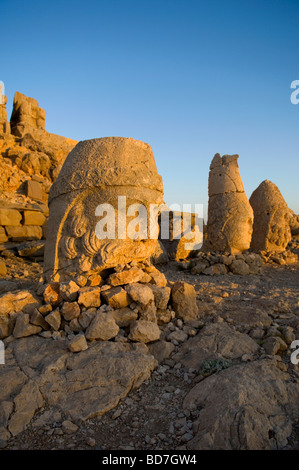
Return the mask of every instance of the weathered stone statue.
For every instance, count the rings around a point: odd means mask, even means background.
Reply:
[[[252,194],[250,198],[250,203],[254,212],[254,220],[251,247],[254,251],[269,251],[280,252],[285,250],[287,245],[291,239],[291,230],[290,225],[291,213],[286,203],[277,186],[269,180],[264,180]]]
[[[207,248],[212,251],[229,252],[233,254],[247,250],[250,246],[252,232],[253,216],[253,212],[245,193],[238,166],[238,155],[225,155],[222,157],[217,153],[213,159],[210,166],[209,181],[209,197],[208,212],[207,235]]]
[[[98,271],[134,260],[141,260],[149,258],[156,248],[158,231],[153,239],[149,237],[148,228],[149,218],[146,214],[140,224],[146,225],[136,237],[128,236],[129,225],[136,216],[137,209],[131,204],[142,204],[147,210],[150,204],[163,204],[163,190],[162,177],[158,174],[151,147],[146,143],[129,138],[110,137],[80,141],[69,154],[56,181],[51,188],[49,196],[49,217],[45,250],[44,271],[45,279],[61,280],[77,273]],[[106,228],[108,236],[103,240],[97,235]],[[126,216],[126,212],[129,206],[134,209]],[[102,223],[103,217],[107,219],[105,228]]]

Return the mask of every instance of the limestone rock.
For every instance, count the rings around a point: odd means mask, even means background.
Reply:
[[[52,305],[56,305],[60,303],[62,301],[62,297],[60,293],[60,284],[58,283],[51,283],[46,286],[46,287],[43,293],[43,298],[45,303]]]
[[[16,338],[20,338],[32,335],[39,333],[42,329],[41,327],[33,325],[29,323],[30,319],[29,314],[25,314],[19,313],[21,314],[17,315],[15,326],[13,332],[13,336]]]
[[[235,259],[230,266],[230,270],[233,274],[240,275],[247,275],[250,273],[250,269],[248,264],[243,260],[239,259]]]
[[[208,213],[207,236],[207,245],[210,250],[223,252],[227,251],[233,254],[247,250],[250,246],[252,232],[253,212],[245,193],[238,166],[238,155],[224,155],[222,158],[218,153],[214,157],[210,166],[209,183],[209,198]]]
[[[146,343],[158,340],[161,336],[161,332],[157,324],[149,321],[143,320],[138,320],[130,324],[130,331],[129,338],[133,341],[141,342]]]
[[[62,298],[67,301],[72,302],[76,300],[78,295],[78,292],[80,288],[74,281],[70,280],[69,282],[61,283],[60,284],[60,293]]]
[[[177,317],[186,321],[191,320],[189,319],[197,318],[198,314],[198,309],[196,301],[196,293],[193,286],[185,282],[181,281],[177,281],[173,286],[171,292],[172,305]]]
[[[0,225],[5,226],[21,226],[22,217],[21,213],[18,210],[14,209],[10,209],[0,208]],[[32,224],[30,225],[35,225],[33,224]]]
[[[27,225],[19,226],[10,226],[6,225],[5,228],[8,237],[13,241],[37,240],[40,240],[42,237],[42,228],[39,226],[31,226]]]
[[[117,325],[121,328],[128,327],[133,321],[137,320],[138,316],[136,312],[129,308],[119,308],[121,309],[117,309],[112,312],[111,313]]]
[[[6,276],[7,274],[7,270],[6,265],[4,261],[0,260],[0,276]]]
[[[259,347],[255,341],[247,335],[236,331],[226,323],[215,323],[203,327],[196,336],[188,339],[184,344],[176,355],[176,360],[182,363],[185,367],[198,369],[203,361],[208,360],[212,360],[220,358],[231,359],[239,358],[245,354],[257,354]]]
[[[11,133],[17,136],[21,137],[27,132],[31,130],[31,128],[36,129],[45,129],[45,123],[46,113],[43,109],[39,107],[38,103],[35,99],[27,97],[19,92],[16,92],[14,98],[13,109],[10,124],[11,122]]]
[[[41,226],[45,223],[46,219],[46,218],[42,212],[26,210],[24,212],[24,225],[32,225]]]
[[[131,302],[131,300],[128,294],[122,287],[118,286],[119,287],[114,287],[106,291],[102,291],[101,294],[104,300],[107,304],[113,308],[118,309],[127,307]]]
[[[148,348],[150,352],[155,358],[159,363],[163,362],[164,360],[169,358],[173,352],[175,348],[174,344],[168,341],[163,340],[159,340],[148,344]]]
[[[0,339],[3,339],[10,335],[12,332],[12,326],[10,320],[10,318],[6,316],[0,316]]]
[[[81,306],[82,305],[87,308],[95,307],[99,307],[101,304],[101,300],[100,295],[101,289],[98,287],[84,287],[79,289],[78,293],[79,291],[78,302]]]
[[[81,313],[78,318],[78,321],[83,330],[87,329],[91,322],[94,318],[96,314],[97,311],[96,308],[89,308]]]
[[[49,329],[49,325],[45,320],[42,314],[35,308],[31,314],[30,315],[30,322],[31,324],[36,326],[40,326],[42,329],[47,330]]]
[[[221,263],[216,263],[204,269],[203,272],[206,275],[223,275],[227,274],[227,269],[225,265]],[[197,264],[196,266],[198,266]]]
[[[136,283],[140,281],[143,277],[144,276],[144,272],[140,269],[136,268],[130,268],[132,269],[122,271],[122,272],[118,273],[114,273],[109,276],[108,282],[113,286],[125,285],[127,284]]]
[[[193,424],[195,437],[187,443],[187,448],[197,450],[274,450],[282,448],[287,444],[292,431],[292,422],[298,415],[298,385],[292,382],[288,374],[278,369],[274,360],[261,360],[246,364],[236,365],[211,376],[200,382],[189,392],[184,401],[183,406],[184,410],[198,410],[197,418]]]
[[[75,318],[78,318],[81,312],[80,308],[77,302],[64,302],[63,306],[61,308],[61,312],[63,316],[66,321],[70,321]]]
[[[50,326],[54,331],[58,331],[60,327],[61,321],[61,317],[60,313],[58,309],[57,309],[45,316],[45,320]]]
[[[162,310],[166,310],[168,303],[170,299],[171,289],[170,287],[161,287],[153,285],[149,285],[150,289],[151,289],[154,295],[154,299],[157,310],[158,309]]]
[[[253,231],[251,245],[252,250],[257,251],[271,251],[275,252],[284,251],[286,247],[291,239],[290,218],[290,212],[286,203],[277,186],[269,180],[264,180],[252,194],[250,198],[250,203],[254,212],[254,218]]]
[[[24,313],[31,313],[34,309],[40,307],[40,301],[36,295],[27,290],[17,290],[19,291],[10,292],[0,295],[0,316],[9,316],[15,312],[24,311]]]
[[[148,286],[136,283],[128,284],[125,288],[126,291],[132,299],[134,301],[144,306],[148,305],[150,302],[154,302],[154,297],[153,290]]]
[[[44,251],[45,241],[40,241],[28,241],[18,245],[17,250],[19,256],[24,257],[37,257],[42,256],[44,255]]]
[[[283,351],[287,350],[287,345],[283,340],[283,339],[278,336],[274,336],[267,338],[263,343],[263,347],[268,355],[274,355],[278,354],[279,351]]]
[[[2,84],[0,84],[0,95],[1,99],[0,104],[0,133],[3,134],[10,134],[11,129],[10,128],[10,124],[7,120],[7,113],[6,108],[7,98],[4,94],[4,90],[2,88]]]
[[[100,340],[107,341],[113,338],[117,335],[119,331],[119,327],[116,323],[113,315],[99,311],[98,311],[95,317],[87,329],[85,335],[88,340]]]
[[[81,333],[82,334],[74,335],[68,338],[68,347],[71,352],[79,352],[88,349],[87,341],[86,340],[85,335]]]
[[[5,383],[5,387],[0,387],[0,404],[9,401],[11,405],[3,417],[4,419],[0,426],[1,431],[6,429],[9,437],[8,426],[15,435],[24,430],[41,406],[62,412],[65,419],[75,422],[99,416],[112,409],[132,390],[139,387],[144,380],[148,379],[157,362],[149,352],[146,346],[142,344],[119,343],[104,341],[91,343],[88,349],[75,354],[70,352],[65,341],[55,341],[35,335],[12,342],[8,345],[6,351],[11,360],[4,367],[0,367],[0,383]],[[23,370],[28,371],[26,376]],[[51,422],[58,420],[53,418]]]
[[[45,253],[44,275],[46,279],[68,277],[73,273],[80,273],[92,270],[99,271],[121,264],[126,264],[133,260],[141,261],[150,257],[156,246],[156,239],[150,239],[148,233],[132,238],[129,233],[133,217],[124,217],[124,224],[117,224],[125,215],[122,205],[126,196],[126,207],[136,204],[141,204],[148,210],[150,204],[159,204],[163,202],[163,189],[161,176],[158,175],[151,147],[147,144],[130,138],[110,137],[108,138],[94,139],[81,142],[71,151],[65,161],[57,179],[52,186],[49,195],[49,208],[50,212]],[[95,215],[97,208],[106,203],[111,204],[111,227],[116,222],[114,233],[104,240],[98,229],[102,219]],[[148,231],[150,221],[144,220],[145,227]],[[121,230],[126,227],[127,231]]]

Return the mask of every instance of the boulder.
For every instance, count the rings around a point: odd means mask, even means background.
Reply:
[[[81,334],[69,336],[68,341],[68,347],[71,352],[79,352],[88,349],[88,347],[86,339],[84,334],[82,332]]]
[[[161,332],[157,324],[149,321],[143,320],[138,320],[130,324],[130,331],[129,338],[133,341],[141,342],[146,343],[158,340],[161,336]]]
[[[40,307],[40,301],[37,296],[33,293],[27,290],[17,290],[19,291],[10,292],[0,295],[0,316],[8,316],[16,312],[23,311],[26,313],[31,313],[34,309]]]
[[[106,303],[113,308],[118,309],[124,308],[128,306],[131,302],[131,300],[128,294],[122,287],[118,286],[119,287],[114,287],[109,289],[105,291],[102,291],[101,294],[105,303]]]
[[[61,308],[61,313],[63,317],[66,321],[70,321],[75,318],[78,318],[80,315],[81,311],[79,306],[77,302],[64,302],[63,306]]]
[[[100,294],[101,290],[100,287],[84,287],[79,289],[78,294],[79,292],[78,299],[78,303],[83,306],[87,308],[95,307],[99,307],[101,305],[101,301]]]
[[[30,324],[30,318],[29,314],[24,314],[20,313],[18,316],[17,314],[15,326],[13,332],[13,336],[16,338],[20,338],[32,335],[39,333],[42,329],[40,326],[38,326]]]
[[[23,431],[42,406],[49,410],[55,408],[50,422],[60,421],[53,415],[58,412],[63,413],[64,419],[75,422],[92,418],[99,416],[112,409],[132,390],[139,387],[149,376],[158,363],[149,352],[145,345],[102,341],[91,343],[88,349],[74,354],[69,351],[67,343],[63,341],[55,341],[35,335],[13,341],[7,345],[6,352],[10,359],[4,367],[0,367],[0,382],[5,383],[5,387],[0,388],[0,412],[1,418],[0,429],[1,437],[5,433],[7,441],[12,433],[16,435]],[[2,410],[5,403],[9,405],[3,414]]]
[[[293,382],[289,375],[278,368],[275,360],[264,359],[250,363],[235,365],[212,375],[199,383],[188,393],[184,400],[183,409],[187,412],[197,412],[197,417],[193,423],[194,438],[189,441],[186,447],[190,450],[275,450],[280,449],[287,445],[292,432],[292,424],[298,417],[298,385]]]
[[[132,269],[122,271],[122,272],[117,273],[119,272],[114,273],[109,276],[108,283],[113,286],[125,285],[127,284],[136,283],[140,281],[143,277],[144,276],[144,272],[140,269],[136,268],[130,268]]]
[[[177,361],[182,363],[186,368],[193,368],[198,370],[203,361],[208,360],[216,360],[220,358],[229,359],[229,360],[239,358],[245,354],[254,355],[259,351],[259,347],[255,341],[247,335],[236,331],[226,323],[214,323],[203,327],[195,337],[192,337],[187,340],[175,357]]]
[[[120,328],[124,328],[130,326],[130,324],[138,318],[138,314],[133,310],[129,308],[120,308],[110,312],[113,317],[116,323]]]
[[[94,318],[88,327],[86,331],[85,335],[88,340],[98,340],[107,341],[113,338],[117,335],[119,331],[119,327],[116,323],[114,318],[111,314],[98,311]]]
[[[140,284],[138,283],[134,283],[127,285],[125,288],[126,291],[132,299],[134,301],[143,306],[147,306],[150,302],[154,302],[154,295],[153,291],[149,286]]]
[[[185,321],[198,317],[198,309],[196,301],[196,294],[195,290],[193,286],[183,281],[177,281],[173,286],[171,290],[171,297],[173,309],[175,311],[176,317],[181,319]]]

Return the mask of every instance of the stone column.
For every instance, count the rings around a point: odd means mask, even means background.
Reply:
[[[217,153],[213,159],[210,166],[209,181],[209,197],[208,212],[207,235],[207,248],[211,251],[228,252],[232,254],[243,252],[249,248],[252,234],[253,212],[246,195],[244,189],[238,166],[238,155],[227,155],[221,156]]]

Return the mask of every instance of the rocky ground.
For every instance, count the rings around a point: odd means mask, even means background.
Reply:
[[[82,370],[89,365],[80,359],[85,353],[93,355],[93,349],[68,355],[64,364],[59,364],[58,358],[66,354],[62,341],[35,337],[23,338],[8,344],[8,359],[14,368],[31,380],[30,384],[39,383],[42,398],[30,385],[31,400],[35,402],[33,418],[24,431],[1,443],[4,449],[101,449],[105,450],[126,449],[144,450],[213,449],[299,449],[299,368],[290,361],[292,340],[299,339],[299,263],[281,266],[277,264],[266,265],[262,274],[242,276],[230,274],[214,276],[196,275],[179,267],[177,263],[171,262],[160,269],[165,275],[170,285],[177,280],[184,280],[195,287],[199,309],[199,319],[185,324],[176,319],[162,326],[161,341],[142,346],[135,364],[139,372],[134,371],[134,350],[129,353],[127,379],[121,378],[123,388],[113,396],[111,382],[107,381],[107,394],[101,409],[108,409],[106,413],[94,416],[80,404],[80,396],[72,395],[73,405],[71,417],[59,405],[62,400],[64,386],[67,391],[70,382],[90,378],[88,369],[79,380],[76,374],[76,367]],[[22,289],[37,282],[41,272],[41,263],[29,261],[7,255],[5,260],[8,271],[7,280],[0,282],[0,289],[4,292],[12,282]],[[59,373],[62,378],[61,390],[50,390],[60,398],[51,407],[43,401],[46,386],[40,382],[46,368],[39,341],[48,342],[52,356],[47,365],[54,374]],[[103,372],[116,383],[115,375],[122,373],[115,364]],[[105,347],[95,351],[100,362],[105,359]],[[26,368],[29,352],[35,356],[35,363]],[[86,418],[83,422],[73,409],[84,410]],[[154,367],[146,347],[158,359]],[[23,396],[13,405],[22,411]],[[110,341],[111,348],[126,346]],[[90,395],[91,405],[97,391],[95,387],[95,395]]]

